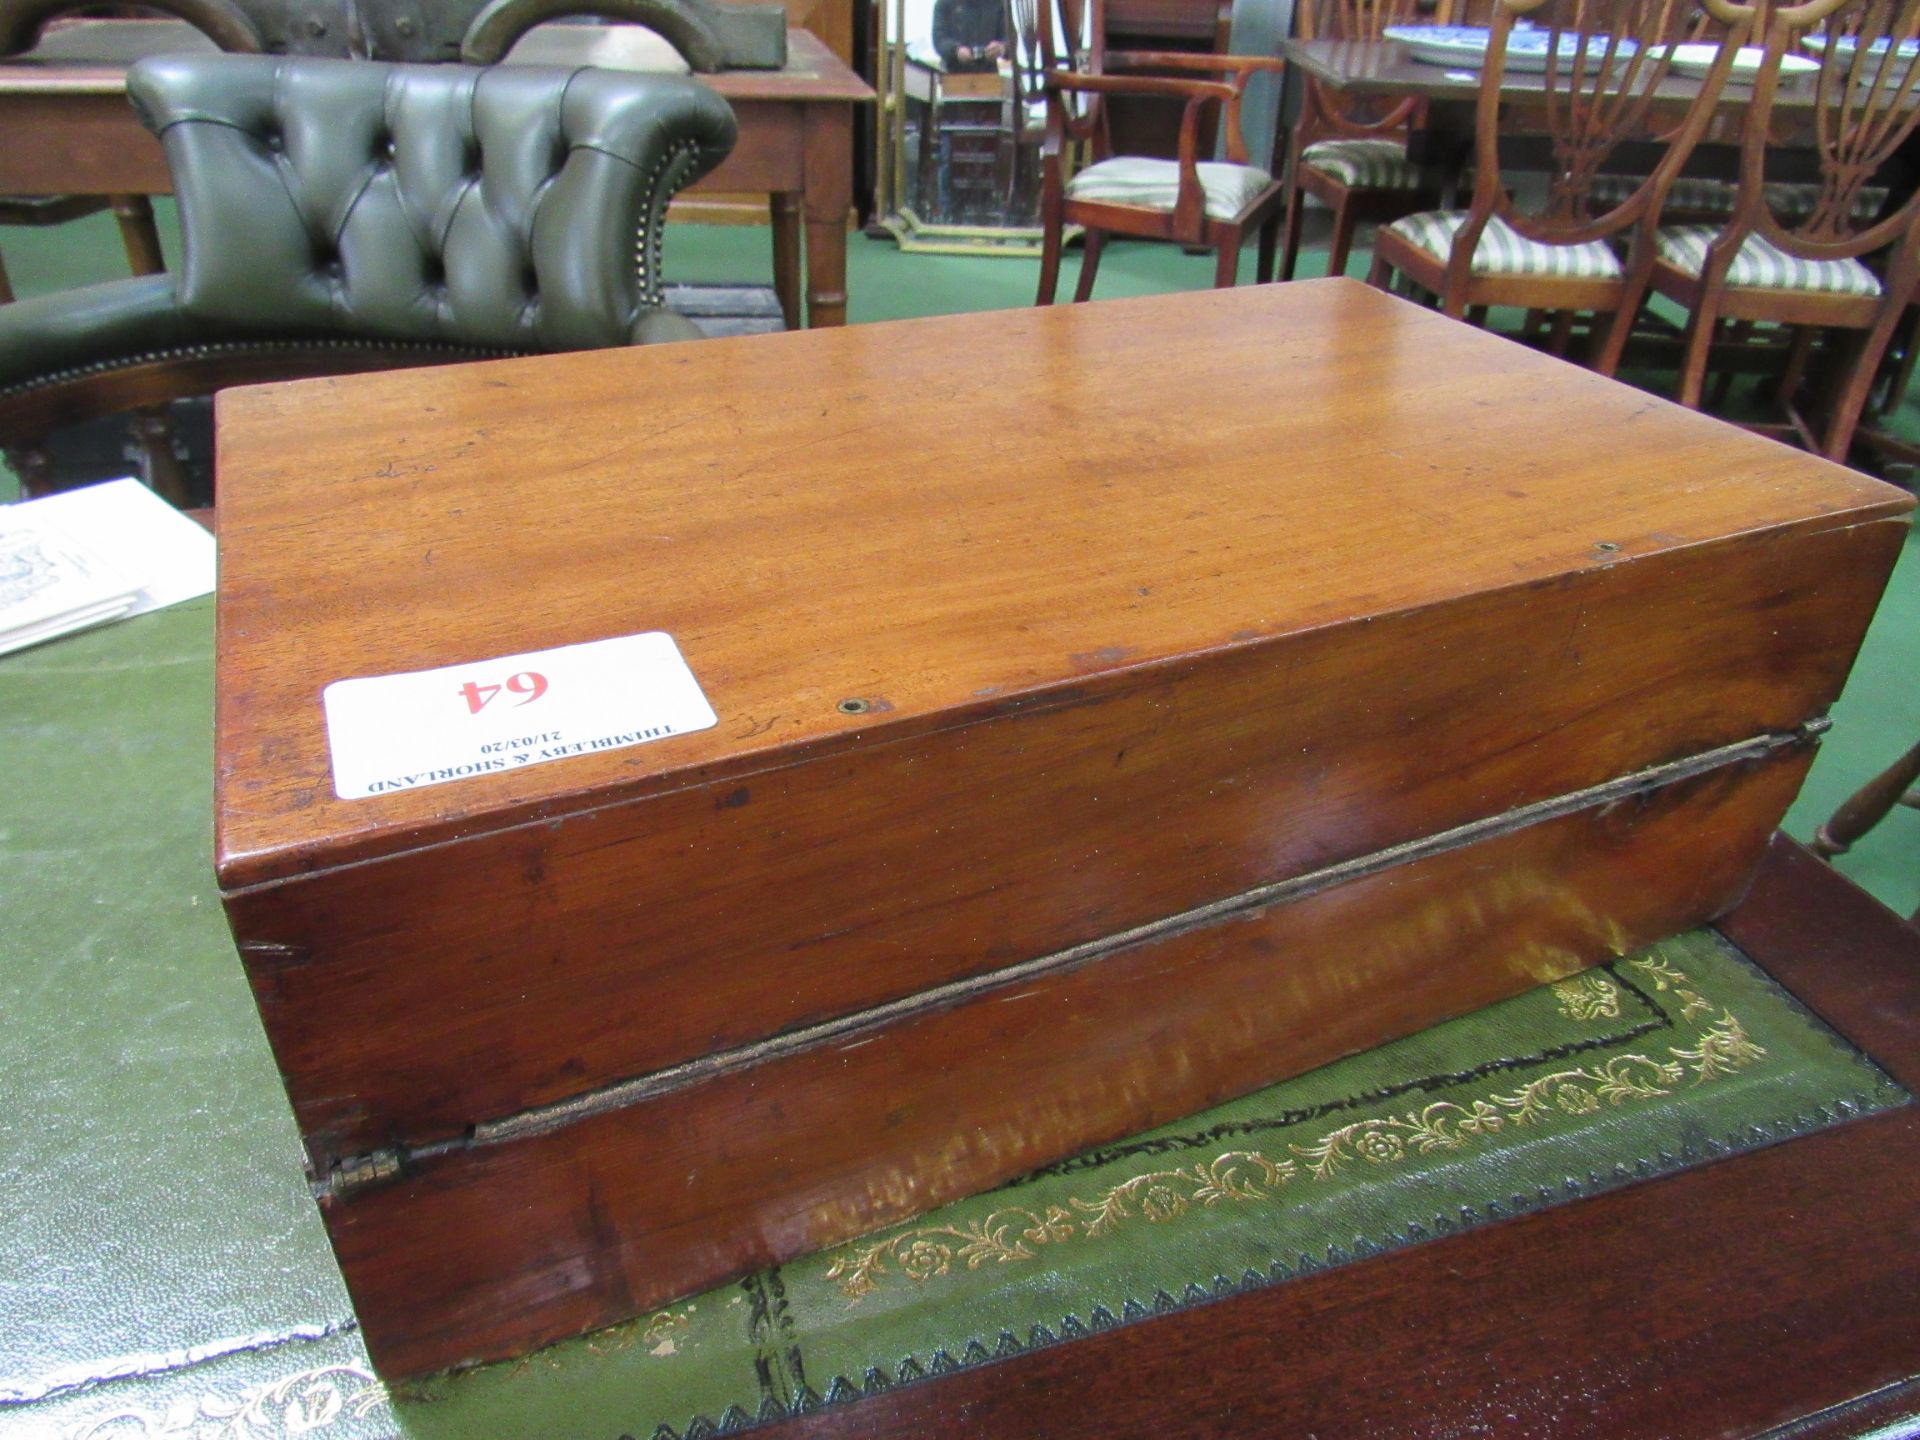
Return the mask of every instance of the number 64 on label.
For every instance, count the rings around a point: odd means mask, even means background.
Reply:
[[[321,692],[336,795],[347,801],[430,785],[480,779],[500,772],[600,754],[711,728],[718,720],[670,634],[652,631],[506,655],[475,656],[452,666],[330,681]]]
[[[548,680],[540,672],[524,671],[509,676],[502,684],[482,684],[470,681],[460,687],[458,692],[468,705],[469,713],[477,715],[504,690],[523,697],[515,703],[515,708],[523,707],[540,699],[548,690]]]

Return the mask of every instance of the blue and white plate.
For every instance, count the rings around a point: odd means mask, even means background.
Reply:
[[[1450,26],[1393,26],[1383,29],[1384,37],[1401,42],[1415,61],[1455,67],[1478,68],[1484,64],[1491,35],[1486,27]],[[1543,72],[1547,66],[1550,37],[1549,31],[1515,28],[1508,37],[1506,68],[1513,72]],[[1563,62],[1572,59],[1578,46],[1575,36],[1562,35],[1558,52]],[[1621,40],[1615,55],[1618,59],[1630,56],[1636,48],[1631,41]],[[1604,54],[1605,40],[1596,36],[1587,42],[1589,54]]]
[[[1706,78],[1720,54],[1719,46],[1709,43],[1674,45],[1670,63],[1671,71],[1692,78]],[[1735,83],[1749,83],[1756,78],[1766,53],[1762,46],[1745,46],[1736,52],[1728,72],[1728,79]],[[1780,75],[1784,78],[1815,73],[1819,70],[1819,63],[1804,56],[1787,54],[1781,57]],[[1661,53],[1661,47],[1652,47],[1648,53],[1656,56]]]
[[[1810,34],[1802,38],[1803,47],[1821,54],[1831,53],[1840,63],[1850,63],[1858,50],[1858,37],[1844,36],[1831,38],[1825,34]],[[1897,50],[1898,57],[1909,61],[1920,55],[1920,40],[1906,40],[1899,43]],[[1868,48],[1869,57],[1884,56],[1890,42],[1883,38],[1872,43]]]

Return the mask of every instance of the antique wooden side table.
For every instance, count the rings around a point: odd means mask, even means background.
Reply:
[[[693,188],[694,193],[768,193],[771,214],[775,284],[789,328],[843,324],[846,310],[846,235],[852,198],[853,106],[871,101],[873,90],[809,31],[789,30],[789,64],[779,72],[735,71],[702,77],[735,108],[740,137],[729,160]],[[82,194],[126,197],[122,223],[133,226],[157,264],[159,244],[142,197],[171,192],[171,180],[158,142],[140,125],[124,98],[126,68],[141,56],[211,44],[185,22],[147,20],[75,21],[56,26],[31,56],[0,64],[0,195]],[[542,27],[516,48],[514,59],[531,63],[621,66],[637,47],[628,28]]]

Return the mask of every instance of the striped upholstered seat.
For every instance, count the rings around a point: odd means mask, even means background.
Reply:
[[[1476,276],[1524,276],[1566,279],[1604,279],[1621,277],[1623,268],[1613,250],[1601,240],[1571,245],[1550,245],[1525,238],[1497,217],[1490,219],[1476,247],[1469,271]],[[1454,236],[1467,221],[1468,212],[1430,211],[1407,217],[1387,227],[1406,240],[1444,261],[1450,255]]]
[[[1065,185],[1065,196],[1071,200],[1100,202],[1171,211],[1177,203],[1180,167],[1176,161],[1128,156],[1103,160],[1079,172]],[[1217,220],[1232,220],[1273,182],[1268,172],[1253,166],[1220,162],[1201,162],[1196,166],[1204,195],[1205,214]]]
[[[1727,272],[1726,282],[1733,287],[1875,297],[1883,293],[1879,278],[1859,260],[1809,260],[1787,254],[1756,233],[1747,237]],[[1708,247],[1719,232],[1714,226],[1663,227],[1656,236],[1656,258],[1691,278],[1700,276]]]
[[[1413,190],[1420,187],[1419,173],[1408,159],[1403,141],[1388,139],[1329,139],[1309,145],[1300,153],[1300,163],[1316,170],[1349,187],[1380,190]]]

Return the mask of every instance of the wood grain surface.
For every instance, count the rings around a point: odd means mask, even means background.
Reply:
[[[529,1138],[459,1150],[323,1210],[371,1355],[384,1374],[413,1374],[508,1354],[650,1309],[724,1280],[867,1232],[1021,1174],[1078,1149],[1113,1140],[1575,971],[1599,956],[1625,953],[1736,902],[1811,757],[1786,752],[1601,813],[1576,815],[1148,944],[721,1076]]]
[[[750,769],[951,725],[1016,700],[1192,654],[1608,566],[1778,525],[1901,514],[1914,502],[1902,492],[1338,280],[1103,304],[537,359],[231,391],[219,398],[222,532],[219,860],[229,888]],[[333,798],[317,692],[328,680],[428,667],[648,629],[672,632],[723,721],[717,729],[652,746],[357,802]],[[850,718],[834,707],[860,696],[888,707]]]
[[[1376,619],[1371,617],[1092,681],[1037,703],[889,744],[883,728],[865,748],[620,804],[229,895],[228,906],[316,1168],[387,1144],[436,1142],[474,1123],[1018,963],[1763,732],[1781,732],[1822,711],[1839,688],[1903,532],[1898,521],[1810,533],[1768,533]]]
[[[266,388],[221,397],[220,824],[229,909],[316,1168],[392,1143],[431,1143],[498,1116],[1051,952],[1821,713],[1840,686],[1902,533],[1903,493],[1749,438],[1343,281],[1016,317],[982,317],[734,343]],[[331,797],[317,695],[327,681],[656,628],[673,632],[722,719],[715,731],[362,802]],[[962,430],[968,398],[936,411],[922,398],[949,356],[991,330],[1039,405],[1023,442],[1054,474],[1006,460],[1009,438]],[[906,478],[872,445],[877,416],[906,407],[945,440]],[[1150,365],[1176,405],[1163,414],[1079,378]],[[1473,403],[1457,387],[1498,387],[1562,407],[1556,429]],[[794,355],[820,362],[807,407],[760,411]],[[665,396],[633,441],[634,396]],[[1259,396],[1285,382],[1295,403],[1277,410]],[[611,414],[601,386],[632,372]]]

